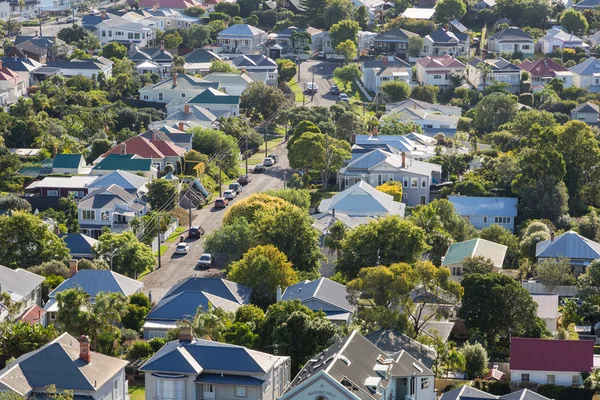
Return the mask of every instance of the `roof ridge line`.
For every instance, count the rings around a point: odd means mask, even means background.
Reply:
[[[329,375],[329,371],[337,359],[339,359],[342,354],[341,353],[347,348],[349,344],[353,339],[357,332],[356,330],[353,330],[350,334],[347,340],[334,357],[334,360],[332,360],[324,371]]]

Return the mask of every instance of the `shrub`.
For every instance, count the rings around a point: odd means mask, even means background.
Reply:
[[[554,385],[540,385],[538,389],[538,394],[542,395],[555,400],[590,400],[594,397],[595,391],[590,389],[571,387],[566,387]]]
[[[132,360],[149,357],[152,353],[152,349],[151,345],[147,342],[142,340],[135,340],[131,345],[127,353],[127,359]]]
[[[155,353],[163,347],[167,342],[166,338],[159,338],[157,337],[152,339],[147,343],[149,344],[151,348],[153,353]]]
[[[134,341],[139,338],[139,333],[136,331],[132,329],[123,328],[122,330],[121,328],[121,336],[122,342],[133,341]]]

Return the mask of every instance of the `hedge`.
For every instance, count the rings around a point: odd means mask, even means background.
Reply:
[[[540,385],[538,389],[539,394],[554,400],[590,400],[594,397],[595,391],[591,389],[572,387],[566,387],[554,385]]]

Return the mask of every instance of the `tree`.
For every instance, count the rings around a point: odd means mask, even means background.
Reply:
[[[31,205],[28,201],[24,199],[11,194],[4,196],[0,196],[0,210],[5,210],[31,212]]]
[[[386,194],[393,196],[394,201],[400,202],[402,199],[402,183],[397,181],[388,181],[374,188]]]
[[[335,47],[336,52],[339,54],[343,55],[347,63],[348,62],[354,60],[357,56],[357,49],[356,45],[353,41],[349,40],[345,40],[347,41],[342,42]]]
[[[228,209],[223,218],[223,224],[226,225],[232,224],[236,219],[243,218],[249,223],[252,224],[257,220],[260,212],[271,213],[275,213],[286,206],[286,201],[280,198],[262,193],[256,193],[238,201]]]
[[[178,187],[172,182],[165,179],[155,179],[147,184],[148,191],[147,194],[148,201],[153,210],[170,211],[178,204]]]
[[[384,83],[380,86],[380,90],[385,96],[387,102],[393,103],[405,100],[409,98],[411,90],[409,85],[403,81],[390,81]]]
[[[466,257],[463,262],[463,270],[465,275],[474,273],[483,274],[489,273],[493,272],[494,267],[494,263],[490,258],[486,258],[482,256],[474,256],[470,257]]]
[[[25,268],[37,265],[52,260],[68,257],[69,252],[63,240],[57,237],[39,217],[19,211],[15,211],[10,215],[6,214],[0,217],[0,251],[0,257],[2,264],[10,268]]]
[[[220,60],[216,59],[212,59],[210,64],[209,73],[223,72],[230,73],[237,73],[239,72],[232,64],[225,61]]]
[[[489,361],[487,352],[483,346],[479,343],[472,344],[466,343],[461,350],[461,352],[465,360],[465,369],[468,379],[482,378],[486,372]]]
[[[219,165],[228,176],[232,176],[237,175],[239,160],[239,155],[240,151],[235,138],[224,133],[224,132],[212,129],[196,127],[187,131],[193,135],[192,142],[192,146],[194,150],[211,157],[219,155]],[[214,175],[218,177],[218,170]]]
[[[414,57],[419,57],[420,54],[423,47],[423,43],[424,41],[422,37],[418,35],[413,35],[415,36],[410,36],[408,39],[408,52],[409,56]]]
[[[558,286],[569,285],[575,285],[575,277],[573,276],[571,264],[570,260],[566,258],[559,258],[557,259],[546,259],[536,264],[535,271],[537,280],[541,283],[550,291],[551,291]]]
[[[441,0],[436,3],[435,8],[435,18],[436,22],[441,23],[447,23],[452,20],[456,19],[460,20],[466,13],[466,4],[461,0]]]
[[[227,343],[234,344],[239,346],[243,346],[249,348],[254,348],[259,340],[258,334],[254,333],[251,326],[245,323],[239,322],[235,322],[225,330],[222,334],[223,340]]]
[[[164,35],[163,40],[166,48],[171,50],[172,51],[176,54],[177,54],[178,48],[182,45],[183,41],[183,39],[179,32],[175,31],[175,32]]]
[[[589,27],[588,22],[582,12],[578,11],[574,9],[570,9],[563,12],[560,18],[560,23],[564,30],[570,33],[574,33],[580,35],[582,35],[586,33]]]
[[[271,190],[265,191],[262,193],[272,196],[280,198],[308,212],[311,202],[311,198],[309,190],[303,189],[293,189],[289,188],[287,189]]]
[[[566,214],[568,209],[569,196],[565,185],[562,181],[556,182],[555,178],[549,177],[539,178],[534,184],[528,184],[519,191],[519,210],[523,218],[528,219],[533,219],[546,218],[553,222],[559,221],[557,220]]]
[[[113,146],[112,142],[107,139],[97,139],[92,142],[90,153],[85,160],[90,164],[103,154],[111,150]]]
[[[500,244],[507,246],[507,250],[504,262],[504,266],[513,267],[519,253],[519,239],[506,228],[499,225],[495,224],[481,230],[479,234],[480,238]]]
[[[215,6],[215,11],[218,12],[222,12],[227,14],[232,17],[240,16],[240,5],[236,3],[220,3]]]
[[[53,326],[45,327],[40,324],[36,324],[32,325],[26,322],[16,322],[4,321],[0,326],[0,334],[2,337],[2,341],[0,341],[0,353],[4,359],[18,358],[24,354],[37,350],[44,345],[58,336],[57,332]]]
[[[324,28],[323,16],[324,10],[327,4],[327,0],[301,0],[300,3],[301,8],[303,11],[303,15],[308,25],[318,28]]]
[[[439,92],[439,88],[437,86],[429,85],[420,85],[422,86],[417,86],[412,89],[410,97],[413,99],[422,101],[430,103],[436,103],[437,97],[437,93]]]
[[[297,72],[297,64],[292,61],[288,59],[277,59],[276,61],[278,68],[278,83],[288,82],[293,79]]]
[[[349,0],[329,0],[323,14],[326,27],[331,27],[336,24],[342,21],[348,20],[352,17],[354,6]]]
[[[292,267],[285,254],[272,245],[266,245],[264,246],[257,246],[251,249],[243,256],[241,260],[233,263],[228,274],[228,279],[240,284],[246,285],[252,289],[252,299],[253,303],[263,308],[265,308],[276,301],[275,295],[278,287],[284,288],[295,284],[298,280],[297,274]]]
[[[232,314],[220,308],[210,308],[209,310],[205,310],[201,307],[199,307],[196,314],[191,322],[191,325],[195,334],[201,338],[208,338],[213,341],[223,341],[222,335],[225,330],[231,324]]]
[[[360,69],[356,63],[352,63],[341,67],[337,67],[334,71],[334,78],[338,79],[344,83],[344,87],[347,88],[348,84],[356,81],[361,79],[362,74]]]
[[[283,92],[276,88],[261,82],[256,81],[249,84],[246,89],[242,94],[241,98],[240,107],[250,111],[254,119],[265,119],[275,114],[280,107],[288,101],[283,93]]]
[[[119,43],[117,42],[109,42],[103,47],[102,52],[102,56],[109,59],[124,59],[127,55],[127,48]]]
[[[358,22],[361,30],[365,31],[368,29],[369,21],[369,15],[366,6],[362,5],[361,6],[357,8],[354,16],[354,20]]]
[[[350,19],[347,19],[332,25],[329,32],[331,39],[331,44],[333,48],[337,48],[338,45],[345,42],[349,40],[356,44],[357,40],[358,31],[360,30],[360,26],[358,22]]]
[[[204,247],[206,251],[215,254],[228,254],[231,261],[237,261],[251,248],[251,227],[245,218],[241,217],[235,219],[231,222],[222,226],[221,228],[215,230],[206,236]]]
[[[499,126],[512,120],[517,115],[517,102],[511,95],[498,93],[492,93],[492,94],[485,96],[477,105],[474,109],[473,126],[480,132],[489,132],[496,131]]]
[[[478,71],[481,78],[482,84],[482,90],[485,92],[487,81],[489,76],[493,71],[492,66],[489,64],[485,62],[479,62],[476,66],[477,71]],[[458,1],[462,3],[462,0],[456,0]]]
[[[335,269],[350,279],[356,277],[361,268],[377,265],[388,265],[399,262],[406,262],[411,263],[417,261],[428,248],[425,238],[425,231],[410,221],[402,219],[396,216],[390,216],[371,221],[367,224],[359,226],[347,232],[341,247],[341,253]]]
[[[151,248],[138,240],[131,231],[126,231],[121,233],[104,233],[99,237],[97,245],[93,249],[96,256],[104,257],[108,257],[112,263],[112,269],[116,272],[132,277],[134,277],[151,268],[155,265],[155,260]]]
[[[184,10],[184,14],[193,17],[201,17],[205,14],[205,10],[203,8],[196,6],[192,7],[190,7]]]

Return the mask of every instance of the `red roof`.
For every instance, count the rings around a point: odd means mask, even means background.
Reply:
[[[40,322],[41,319],[46,313],[43,308],[38,305],[33,305],[22,314],[18,319],[21,322],[28,323],[31,325],[33,325]]]
[[[183,156],[185,153],[185,149],[173,143],[157,139],[149,141],[162,153],[166,156]]]
[[[200,2],[193,0],[159,0],[158,3],[159,7],[163,8],[184,9],[195,6],[200,6],[201,4]],[[152,8],[157,2],[156,0],[139,0],[139,6],[142,7]]]
[[[539,371],[555,371],[574,372],[591,371],[593,367],[594,345],[594,341],[590,340],[552,340],[520,338],[512,338],[510,352],[510,370]]]
[[[19,74],[6,67],[2,67],[0,70],[0,81],[5,81],[14,80],[16,83],[19,77]]]
[[[546,77],[551,77],[556,76],[556,72],[569,72],[569,70],[563,66],[550,59],[543,58],[536,61],[532,61],[526,60],[519,64],[519,67],[529,72],[531,76]]]
[[[449,55],[445,55],[443,56],[429,56],[421,58],[416,62],[425,68],[465,68],[466,66],[462,63],[453,57]]]

